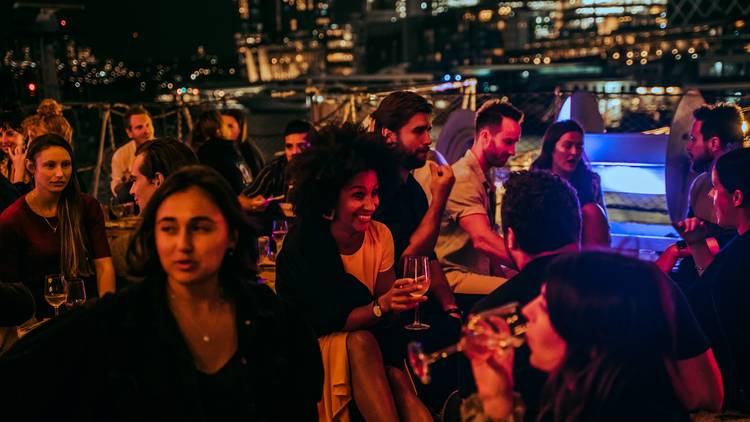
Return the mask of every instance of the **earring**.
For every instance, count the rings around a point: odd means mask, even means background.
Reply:
[[[328,212],[323,214],[322,217],[324,219],[332,222],[335,216],[335,211],[336,210],[332,209]]]

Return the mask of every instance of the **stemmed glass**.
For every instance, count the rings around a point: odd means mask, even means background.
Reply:
[[[76,306],[85,303],[87,297],[86,292],[84,281],[80,278],[72,278],[68,279],[67,278],[68,290],[67,298],[65,303],[68,308],[71,308]]]
[[[54,309],[55,316],[59,316],[59,307],[67,301],[68,289],[67,283],[63,275],[59,274],[54,274],[52,275],[46,275],[45,280],[44,295],[45,299]]]
[[[429,261],[426,256],[408,256],[404,258],[404,278],[411,282],[406,286],[417,286],[419,289],[409,294],[413,297],[420,297],[426,293],[430,286],[431,277],[430,274]],[[404,327],[409,330],[425,330],[430,328],[430,325],[421,322],[419,318],[419,303],[415,308],[415,314],[413,322]]]
[[[282,219],[278,219],[273,221],[272,232],[272,237],[275,243],[276,249],[276,255],[278,255],[283,245],[284,240],[286,235],[288,231],[288,226],[287,221]]]
[[[511,347],[518,348],[524,343],[524,337],[526,330],[526,322],[520,312],[518,303],[512,302],[471,316],[462,330],[462,338],[457,344],[427,354],[423,351],[422,346],[419,342],[411,342],[408,346],[408,360],[413,371],[423,384],[430,383],[430,366],[434,363],[455,353],[470,350],[506,350]]]

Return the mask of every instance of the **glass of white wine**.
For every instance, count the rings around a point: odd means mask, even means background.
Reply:
[[[55,317],[59,315],[59,307],[66,302],[68,294],[68,286],[64,276],[61,274],[46,275],[45,277],[44,296],[46,301],[54,308]]]
[[[423,384],[428,384],[430,380],[430,368],[432,364],[457,352],[484,350],[505,351],[511,348],[519,348],[525,341],[526,321],[520,311],[518,303],[512,302],[499,307],[490,309],[471,316],[467,324],[463,327],[461,340],[455,344],[431,353],[425,353],[420,342],[411,342],[408,346],[408,361],[414,373]]]
[[[409,294],[414,297],[421,297],[429,290],[431,278],[430,274],[429,261],[428,257],[424,256],[408,256],[404,258],[404,278],[410,280],[410,286],[417,286],[419,289]],[[431,328],[428,324],[421,322],[419,318],[419,304],[415,308],[415,316],[413,322],[404,327],[409,330],[425,330]]]

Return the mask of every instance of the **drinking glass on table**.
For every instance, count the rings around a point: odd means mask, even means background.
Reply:
[[[72,308],[79,305],[82,305],[87,300],[85,285],[83,279],[79,278],[69,278],[66,279],[68,286],[68,293],[67,298],[65,303],[68,308]]]
[[[55,317],[59,315],[59,307],[67,301],[68,289],[67,283],[63,275],[59,274],[54,274],[45,276],[44,296],[46,301],[54,308]]]
[[[417,286],[419,289],[409,294],[414,297],[421,297],[429,290],[431,280],[428,256],[408,256],[404,258],[404,271],[403,278],[410,281],[406,286]],[[421,322],[419,318],[419,303],[415,308],[415,314],[413,322],[404,327],[409,330],[425,330],[430,328],[430,325]]]
[[[288,231],[288,224],[286,220],[283,219],[273,220],[272,233],[272,237],[275,243],[277,257],[282,247],[285,237]]]
[[[512,302],[499,307],[490,309],[471,316],[467,324],[463,327],[461,340],[455,344],[428,354],[424,352],[419,342],[413,342],[408,345],[408,361],[415,375],[416,375],[424,385],[430,382],[430,368],[432,364],[457,352],[486,350],[491,351],[505,351],[510,348],[519,348],[525,341],[526,321],[520,312],[518,303]]]

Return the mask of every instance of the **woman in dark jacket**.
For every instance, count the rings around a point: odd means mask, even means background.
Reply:
[[[62,415],[71,420],[178,420],[201,421],[214,420],[317,421],[316,403],[321,395],[322,367],[317,343],[306,323],[282,305],[267,287],[255,285],[248,229],[235,195],[218,173],[202,166],[189,166],[171,175],[154,195],[144,211],[143,221],[132,239],[127,258],[134,272],[146,276],[145,281],[80,309],[76,309],[27,335],[0,361],[1,397],[12,402],[26,420],[51,420]]]

